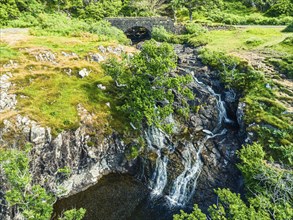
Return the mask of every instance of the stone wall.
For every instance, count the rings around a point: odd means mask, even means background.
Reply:
[[[124,31],[124,32],[133,27],[144,27],[150,31],[151,32],[154,26],[162,26],[168,31],[173,32],[175,31],[175,27],[173,22],[170,18],[164,17],[121,17],[119,18],[108,18],[104,19],[109,22],[114,26]]]

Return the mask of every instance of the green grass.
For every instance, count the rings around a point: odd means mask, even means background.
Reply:
[[[101,83],[105,85],[109,85],[109,77],[104,77],[102,73],[91,73],[89,76],[82,79],[75,75],[70,77],[64,73],[47,71],[46,74],[42,74],[34,76],[29,75],[21,80],[20,79],[15,81],[20,88],[17,90],[17,94],[26,96],[23,98],[18,98],[18,109],[26,114],[31,118],[41,123],[54,129],[61,130],[71,128],[78,128],[79,119],[77,111],[77,105],[81,104],[89,111],[95,113],[99,113],[103,112],[104,116],[110,114],[110,109],[106,106],[106,102],[111,101],[106,92],[97,89],[97,84]]]
[[[98,45],[109,46],[118,45],[111,41],[101,41],[100,37],[94,34],[85,33],[81,36],[75,37],[53,36],[28,36],[24,41],[15,43],[12,48],[1,42],[1,63],[5,63],[11,59],[15,60],[18,64],[17,69],[13,70],[13,79],[14,86],[12,92],[16,94],[18,102],[16,107],[20,114],[25,115],[36,121],[43,126],[47,126],[51,128],[54,135],[58,134],[62,130],[74,129],[78,128],[81,117],[78,113],[77,107],[80,103],[93,117],[92,126],[97,126],[101,132],[111,132],[111,129],[120,130],[127,129],[124,116],[118,113],[115,109],[117,93],[114,84],[109,76],[105,76],[100,63],[88,61],[86,58],[90,53],[99,53]],[[56,63],[52,63],[47,61],[36,61],[35,55],[44,51],[52,51],[56,56]],[[84,68],[90,70],[90,75],[82,79],[77,73]],[[66,57],[61,54],[62,50],[68,53],[75,52],[79,57]],[[102,84],[108,88],[105,90],[101,90],[97,88],[97,84]],[[72,70],[71,75],[67,75],[64,71],[70,68]],[[11,71],[9,67],[0,71],[2,74],[6,71]],[[111,109],[106,105],[107,101],[111,104]],[[108,56],[113,56],[109,53]]]
[[[47,37],[49,36],[44,36],[34,37],[21,45],[21,48],[33,47],[36,48],[40,47],[41,48],[47,48],[54,52],[58,52],[58,53],[63,51],[68,52],[73,52],[81,56],[85,56],[86,55],[90,52],[97,52],[97,47],[100,45],[107,46],[113,44],[113,42],[107,41],[101,41],[99,37],[95,35],[89,34],[88,34],[81,37],[65,37],[53,36]]]
[[[8,61],[9,60],[17,59],[20,55],[20,53],[16,50],[12,48],[8,45],[6,43],[0,42],[0,64],[2,65]]]
[[[209,32],[206,35],[210,40],[209,44],[205,47],[212,50],[225,52],[227,53],[243,51],[248,51],[254,49],[259,49],[257,50],[263,49],[271,45],[277,44],[281,40],[290,35],[282,32],[282,28],[242,28],[244,29],[229,30],[231,31],[221,30],[217,30]],[[256,42],[258,43],[249,43],[252,41]]]

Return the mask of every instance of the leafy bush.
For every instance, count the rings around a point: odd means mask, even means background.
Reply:
[[[263,42],[264,41],[260,38],[256,37],[252,37],[250,38],[245,41],[245,43],[246,45],[251,46],[258,46],[262,44]]]
[[[283,31],[286,32],[293,32],[293,22],[287,26]]]
[[[104,18],[105,17],[109,17],[113,16],[113,17],[117,16],[119,12],[122,8],[122,1],[120,0],[111,0],[110,2],[107,0],[102,0],[98,1],[95,1],[86,6],[84,10],[79,10],[79,17],[86,20],[91,20],[98,21]]]
[[[152,31],[152,35],[153,39],[154,39],[161,42],[163,41],[168,42],[170,42],[172,35],[172,34],[167,31],[163,26],[157,26],[159,27],[154,27]]]
[[[208,44],[209,40],[205,35],[198,35],[200,36],[192,37],[188,38],[188,44],[189,44],[194,47],[204,46],[204,45]]]
[[[273,58],[269,59],[269,62],[275,66],[278,70],[281,73],[285,75],[290,79],[293,79],[293,56],[289,56],[285,57],[281,58],[283,59],[279,59]]]
[[[36,19],[38,23],[36,27],[31,29],[31,33],[38,36],[43,35],[53,35],[64,36],[75,35],[79,33],[88,31],[90,27],[86,22],[72,18],[67,17],[65,14],[61,13],[56,13],[58,14],[39,14]]]
[[[169,32],[162,26],[157,26],[159,27],[154,27],[152,33],[152,38],[156,40],[156,41],[163,42],[178,44],[186,43],[189,37],[188,35],[177,35]]]
[[[115,40],[121,43],[125,44],[129,44],[130,42],[130,41],[126,36],[123,31],[115,27],[111,26],[112,25],[108,22],[104,21],[99,21],[101,22],[97,22],[90,25],[89,32],[96,34],[101,37],[102,40]]]
[[[6,181],[0,184],[5,184],[8,189],[5,193],[5,197],[10,207],[17,207],[18,211],[22,214],[25,219],[36,220],[46,220],[51,218],[53,210],[53,205],[56,199],[53,195],[46,192],[45,188],[39,185],[33,184],[33,178],[30,172],[30,167],[29,165],[30,161],[29,157],[30,145],[27,145],[23,151],[18,150],[14,149],[10,150],[6,150],[0,149],[0,171]],[[66,211],[64,220],[81,220],[85,213],[84,209]]]
[[[19,28],[33,27],[37,26],[39,24],[37,18],[29,13],[22,13],[17,20],[11,20],[6,24],[12,27],[21,27]]]
[[[278,16],[282,15],[293,16],[293,5],[292,1],[288,0],[280,0],[270,8],[266,13],[267,15],[272,16]]]
[[[284,25],[288,24],[292,22],[293,18],[289,16],[273,17],[266,17],[261,14],[257,13],[250,14],[246,15],[241,15],[233,14],[225,12],[217,11],[212,11],[208,13],[206,13],[207,20],[208,19],[212,21],[231,25],[237,25],[235,24],[244,25],[248,24],[265,25]]]
[[[192,34],[194,36],[201,35],[199,34],[205,33],[207,32],[207,28],[206,28],[199,24],[193,23],[188,23],[185,25],[187,32],[187,33]]]
[[[137,54],[130,60],[126,59],[122,62],[118,62],[117,60],[111,60],[104,66],[106,73],[112,77],[119,84],[124,86],[119,88],[121,91],[121,98],[120,96],[121,106],[117,107],[121,112],[128,116],[130,120],[136,128],[141,128],[143,123],[147,123],[149,126],[154,125],[159,128],[163,129],[167,132],[171,132],[172,129],[169,124],[164,119],[175,111],[173,105],[175,97],[174,96],[174,90],[178,95],[182,96],[182,108],[188,109],[187,101],[183,98],[194,98],[191,92],[185,85],[192,80],[191,77],[183,76],[170,77],[169,72],[176,67],[176,56],[173,47],[166,43],[158,45],[153,39],[144,43],[141,52]]]
[[[99,36],[101,40],[114,40],[121,43],[125,44],[129,44],[129,40],[126,36],[121,30],[117,28],[112,26],[109,22],[103,21],[91,23],[88,23],[84,21],[73,18],[69,18],[64,14],[60,13],[58,14],[39,14],[36,19],[37,23],[35,27],[30,30],[31,34],[38,36],[54,35],[61,36],[78,36],[85,32],[89,32],[95,34]]]

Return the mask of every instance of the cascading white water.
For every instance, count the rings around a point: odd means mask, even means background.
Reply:
[[[193,75],[194,80],[201,86],[205,88],[209,91],[211,95],[215,97],[217,101],[218,117],[218,122],[217,126],[213,129],[213,132],[218,132],[222,125],[223,120],[226,123],[233,123],[233,121],[232,120],[228,118],[227,113],[225,106],[225,102],[222,99],[220,94],[215,93],[215,92],[210,86],[206,85],[202,82],[201,82],[194,76]],[[194,74],[193,71],[192,74]]]
[[[188,201],[193,194],[195,190],[196,187],[196,183],[201,171],[202,166],[202,162],[199,158],[201,150],[202,150],[203,144],[201,144],[198,150],[195,149],[192,143],[188,143],[185,147],[186,147],[182,153],[184,169],[182,173],[175,180],[170,193],[167,197],[167,198],[171,205],[184,205],[186,201]]]
[[[152,195],[154,196],[161,195],[167,183],[167,170],[168,158],[167,156],[162,154],[161,150],[166,147],[164,140],[165,134],[157,128],[155,127],[150,127],[146,133],[145,131],[145,136],[147,143],[148,147],[157,154],[156,165],[155,170],[152,176],[150,186],[152,189]]]
[[[210,94],[215,97],[217,101],[218,117],[218,121],[217,125],[212,131],[204,130],[207,135],[197,143],[197,149],[191,142],[187,142],[183,151],[181,152],[182,156],[182,163],[184,168],[180,175],[175,179],[168,195],[166,196],[171,206],[184,206],[188,202],[195,192],[197,181],[200,175],[202,169],[203,163],[200,156],[205,144],[208,140],[217,136],[225,134],[227,132],[226,128],[221,130],[223,122],[230,123],[233,121],[228,118],[224,103],[222,100],[220,95],[214,92],[212,88],[200,81],[194,76],[194,80],[202,87],[209,91]],[[169,152],[171,148],[166,142],[166,135],[160,130],[154,127],[150,127],[145,133],[145,136],[147,143],[149,149],[157,154],[155,171],[154,172],[151,179],[150,186],[152,190],[152,195],[155,196],[162,195],[167,184],[168,176],[167,169],[169,158],[168,160],[168,155],[162,154],[162,149],[166,148]]]

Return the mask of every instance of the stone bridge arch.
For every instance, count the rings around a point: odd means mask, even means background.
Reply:
[[[152,31],[154,27],[159,26],[163,26],[167,31],[171,32],[175,32],[175,28],[174,23],[171,19],[172,18],[164,17],[118,17],[116,18],[108,18],[104,19],[106,20],[112,24],[112,26],[114,26],[120,29],[125,33],[130,30],[134,28],[144,28],[151,34]]]

